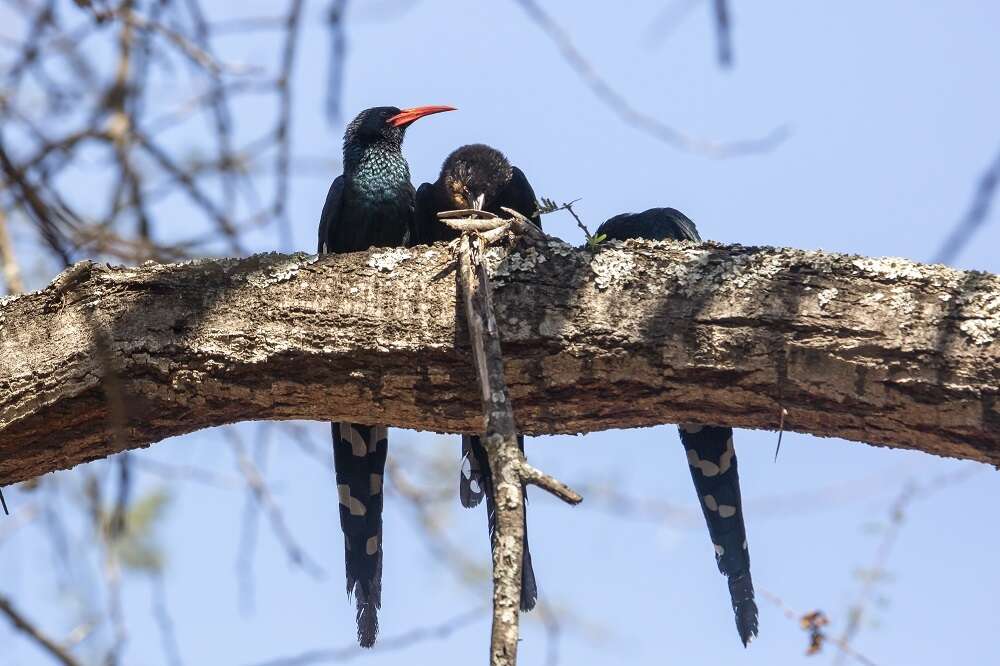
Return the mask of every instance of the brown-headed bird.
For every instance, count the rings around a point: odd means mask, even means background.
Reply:
[[[758,612],[754,597],[746,532],[732,428],[726,426],[683,424],[678,427],[682,444],[685,448],[692,478],[714,547],[718,568],[727,578],[738,632],[745,647],[758,634]],[[603,235],[612,240],[631,239],[701,241],[695,225],[687,216],[673,208],[653,208],[637,214],[620,214],[608,220],[597,229],[597,236]]]
[[[439,222],[437,212],[450,210],[469,209],[483,210],[502,216],[507,216],[502,207],[510,208],[525,216],[540,228],[541,224],[534,192],[523,172],[511,164],[500,151],[484,144],[473,144],[459,147],[445,159],[437,182],[422,184],[417,192],[416,217],[419,245],[455,239],[460,233]],[[496,514],[493,481],[485,448],[478,436],[463,435],[462,442],[464,464],[460,479],[460,500],[464,507],[475,507],[485,496],[491,546],[495,546],[496,528]],[[527,538],[527,528],[525,519],[525,540],[522,563],[521,610],[528,611],[535,606],[537,590]],[[519,435],[518,444],[524,453],[524,437]]]
[[[405,132],[411,123],[424,116],[454,109],[447,106],[425,106],[413,108],[376,107],[363,110],[346,128],[343,149],[344,173],[332,182],[320,219],[318,245],[319,254],[359,251],[374,247],[411,246],[415,238],[414,215],[415,192],[411,183],[408,165],[401,152]],[[332,423],[334,461],[340,506],[340,518],[345,540],[346,581],[348,594],[356,597],[358,639],[361,646],[372,647],[378,632],[377,612],[381,605],[383,476],[387,452],[387,427],[378,424]]]

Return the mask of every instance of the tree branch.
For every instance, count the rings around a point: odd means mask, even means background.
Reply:
[[[524,483],[529,477],[527,465],[518,447],[516,427],[508,388],[505,380],[504,363],[485,258],[485,243],[475,231],[463,234],[458,243],[458,286],[463,301],[485,418],[484,442],[494,483],[497,528],[494,536],[493,561],[493,618],[490,654],[491,666],[513,666],[516,662],[519,633],[519,605],[521,593],[524,540]],[[572,504],[579,503],[582,498],[566,486],[531,467],[530,479]]]
[[[6,616],[14,628],[25,635],[41,649],[58,662],[66,666],[81,666],[81,662],[74,658],[70,653],[40,630],[16,609],[10,600],[4,596],[0,594],[0,615]]]
[[[631,241],[581,251],[556,241],[538,241],[503,258],[491,253],[497,322],[504,347],[505,371],[519,429],[529,434],[578,432],[675,422],[775,428],[784,407],[786,429],[1000,464],[1000,277],[895,259],[876,259],[785,249]],[[0,484],[12,483],[208,426],[259,419],[372,420],[410,428],[475,433],[483,426],[467,335],[457,315],[452,253],[439,245],[319,257],[270,255],[124,268],[79,263],[38,293],[0,298]],[[106,344],[125,400],[124,432],[114,437],[97,343]]]

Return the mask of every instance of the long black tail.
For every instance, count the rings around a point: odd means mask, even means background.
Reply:
[[[485,497],[486,501],[489,535],[491,540],[491,552],[495,547],[496,525],[495,497],[491,471],[486,451],[479,437],[463,435],[462,441],[464,466],[460,478],[460,500],[464,507],[476,507]],[[526,518],[527,512],[526,502],[527,498],[525,488],[524,497],[525,501],[524,544],[522,563],[522,579],[520,605],[521,611],[529,611],[534,608],[537,598],[537,587],[528,543]],[[524,436],[518,436],[518,444],[523,454],[524,448]]]
[[[387,429],[383,426],[372,426],[347,423],[332,423],[334,461],[340,508],[340,518],[345,540],[346,588],[349,596],[353,593],[356,598],[358,637],[361,647],[373,647],[378,633],[378,610],[381,604],[381,582],[383,551],[382,536],[383,476],[387,452]]]
[[[715,550],[719,571],[727,576],[737,628],[744,647],[758,635],[758,613],[754,598],[746,533],[743,515],[736,456],[733,441],[733,430],[728,427],[689,425],[680,425],[679,429],[680,437],[685,448],[694,484]]]

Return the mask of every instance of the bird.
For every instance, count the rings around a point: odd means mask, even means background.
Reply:
[[[415,191],[410,180],[409,168],[401,150],[406,129],[418,119],[431,114],[455,110],[449,106],[424,106],[405,109],[387,106],[370,108],[361,112],[346,128],[343,147],[343,174],[333,181],[322,210],[318,233],[318,254],[360,251],[373,247],[411,246],[415,237],[413,219]],[[383,476],[388,444],[386,425],[333,422],[331,426],[340,518],[345,541],[346,592],[355,596],[358,640],[362,647],[373,647],[378,633],[378,610],[381,605]]]
[[[456,239],[460,234],[437,219],[437,212],[465,209],[484,210],[504,217],[503,207],[513,209],[541,228],[541,222],[534,191],[523,172],[511,163],[501,151],[483,144],[469,144],[454,150],[444,161],[438,179],[433,183],[423,183],[418,190],[415,215],[419,245]],[[464,507],[475,507],[485,498],[491,547],[495,546],[496,528],[496,513],[493,480],[486,451],[479,436],[462,435],[463,468],[460,477],[460,501]],[[525,537],[522,562],[521,610],[530,611],[537,602],[537,587],[527,537],[527,527],[525,518]],[[518,445],[524,454],[524,436],[518,435]]]
[[[685,449],[692,478],[714,548],[719,571],[727,577],[731,600],[738,632],[743,645],[747,646],[758,634],[758,611],[754,598],[748,547],[732,428],[717,425],[682,424],[678,426],[681,442]],[[627,213],[611,217],[599,227],[595,236],[605,235],[607,240],[624,240],[638,238],[652,240],[702,241],[694,223],[684,214],[673,208],[653,208],[637,214]]]

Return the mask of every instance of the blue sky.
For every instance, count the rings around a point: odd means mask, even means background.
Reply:
[[[670,204],[685,211],[708,239],[927,260],[964,212],[980,174],[1000,147],[1000,69],[996,68],[1000,5],[989,2],[734,3],[735,69],[719,71],[707,2],[659,43],[649,45],[644,31],[664,3],[544,3],[600,72],[637,107],[688,133],[719,140],[755,137],[788,123],[792,136],[771,153],[723,160],[682,153],[625,124],[592,94],[515,2],[437,1],[352,4],[344,103],[347,117],[370,105],[452,104],[461,111],[420,121],[408,133],[405,150],[415,182],[432,180],[446,153],[462,143],[485,142],[501,148],[529,176],[538,194],[571,201],[592,228],[617,212]],[[988,509],[1000,503],[1000,485],[992,467],[786,432],[778,462],[773,462],[775,433],[739,431],[737,441],[755,583],[798,612],[823,609],[838,634],[860,587],[856,569],[871,566],[892,502],[906,486],[958,472],[968,476],[910,504],[887,565],[890,575],[853,646],[877,664],[987,663],[1000,625],[1000,574],[994,564],[1000,539]],[[572,485],[612,483],[631,496],[656,499],[687,511],[672,519],[621,515],[597,497],[572,510],[533,491],[528,521],[541,596],[555,604],[562,619],[561,663],[797,664],[805,661],[806,635],[775,605],[761,598],[761,635],[747,651],[737,640],[724,579],[718,574],[675,429],[668,427],[529,439],[530,460]],[[241,612],[236,565],[245,499],[243,492],[179,483],[160,540],[169,547],[165,588],[185,664],[240,665],[353,642],[353,608],[343,593],[342,553],[332,472],[274,430],[267,472],[292,533],[327,571],[318,581],[293,568],[264,520],[259,526],[254,564],[256,594],[253,613]],[[488,589],[465,586],[425,548],[400,497],[386,499],[383,640],[486,604]],[[0,588],[58,637],[74,625],[72,601],[52,587],[53,558],[40,534],[28,530],[0,545]],[[296,76],[295,148],[298,155],[339,159],[342,125],[330,128],[322,113],[327,51],[323,6],[312,3]],[[422,642],[403,652],[376,649],[357,663],[462,663],[485,659],[490,623],[484,618],[445,639]],[[131,626],[125,664],[164,664],[145,579],[130,580],[125,600]],[[237,473],[218,429],[157,444],[138,456]],[[295,249],[310,251],[331,173],[294,180],[291,205]],[[460,511],[457,500],[442,519],[449,538],[484,563],[489,551],[482,512]],[[393,430],[389,451],[418,447],[456,466],[444,489],[457,487],[458,438]],[[956,265],[997,272],[1000,231],[996,209]],[[50,663],[0,622],[0,665]],[[549,645],[540,624],[529,615],[525,619],[520,663],[543,664]],[[241,37],[220,43],[231,60],[273,62],[273,51]],[[250,101],[233,111],[248,137],[269,111]],[[583,238],[568,215],[546,217],[546,230],[576,244]],[[326,426],[305,423],[319,450],[326,454]],[[271,231],[253,236],[253,250],[274,249],[277,242]],[[41,497],[12,490],[7,500],[15,509]],[[270,14],[271,2],[241,2],[247,14]],[[259,435],[258,424],[236,427],[249,442]],[[156,488],[162,480],[143,475],[140,488]],[[832,660],[831,647],[810,662]],[[388,6],[393,20],[376,18]]]

